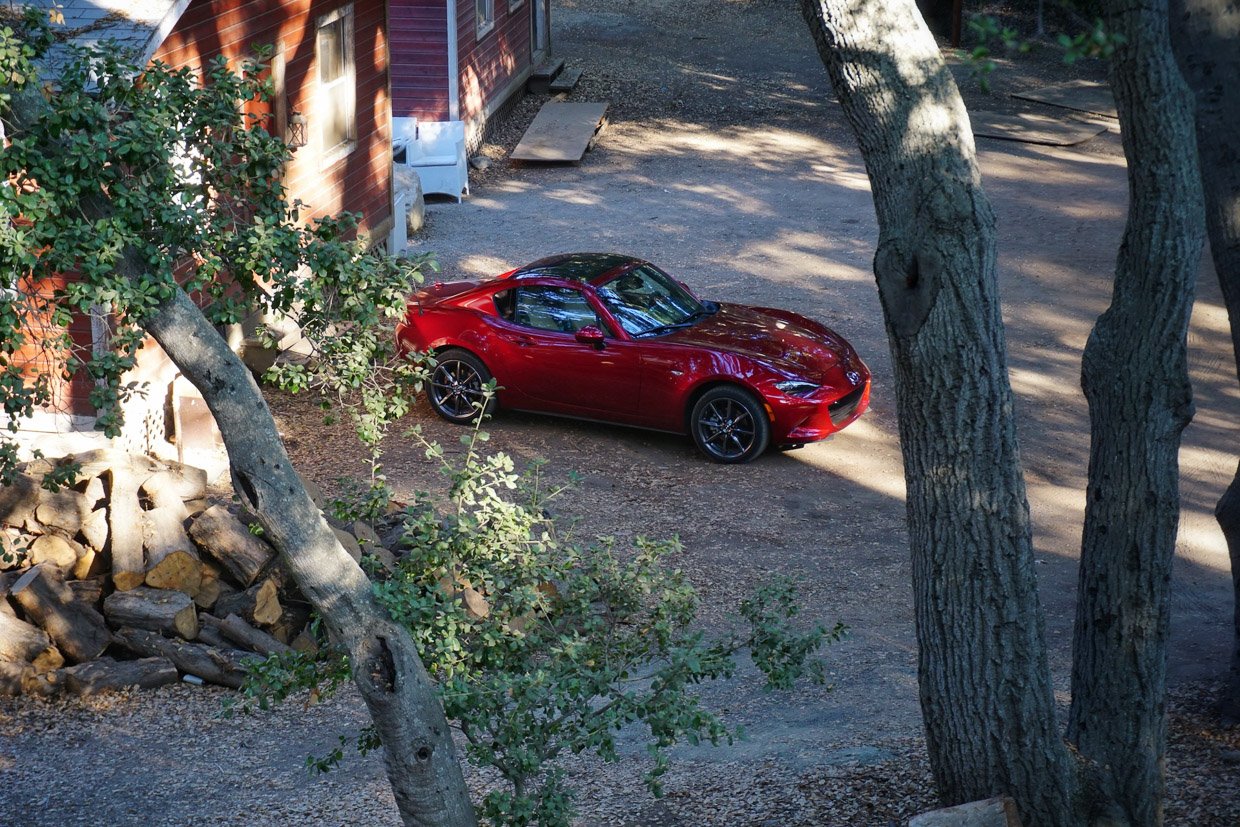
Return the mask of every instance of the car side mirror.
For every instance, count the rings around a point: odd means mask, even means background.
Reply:
[[[605,336],[602,330],[596,326],[592,325],[588,325],[576,331],[575,336],[576,341],[582,344],[591,346],[598,350],[604,348]]]

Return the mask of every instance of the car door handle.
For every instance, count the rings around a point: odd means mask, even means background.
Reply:
[[[518,335],[513,338],[518,346],[525,347],[533,346],[536,342],[533,338],[528,336]]]

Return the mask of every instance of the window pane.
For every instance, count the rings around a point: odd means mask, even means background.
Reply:
[[[519,324],[539,329],[567,333],[573,333],[589,325],[600,326],[600,322],[583,294],[573,289],[547,287],[543,288],[522,288],[517,290],[514,320]]]
[[[344,18],[342,17],[319,28],[318,35],[318,48],[320,72],[320,81],[324,83],[330,83],[344,76],[345,61],[344,48]]]

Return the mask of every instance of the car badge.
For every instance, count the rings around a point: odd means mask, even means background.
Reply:
[[[847,380],[854,385],[860,384],[861,380],[861,376],[858,372],[850,370],[845,373]]]

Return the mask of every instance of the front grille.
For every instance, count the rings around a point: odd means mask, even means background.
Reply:
[[[829,404],[829,411],[833,424],[838,425],[849,418],[860,404],[865,392],[865,385],[863,384],[855,388],[852,392]]]

